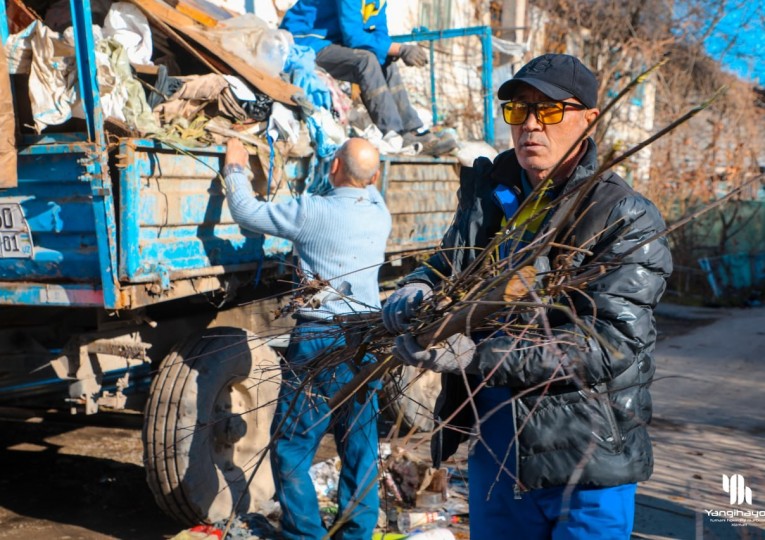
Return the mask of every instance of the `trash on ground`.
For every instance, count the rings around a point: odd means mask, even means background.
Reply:
[[[222,540],[223,536],[223,530],[209,525],[198,525],[182,531],[170,540]]]

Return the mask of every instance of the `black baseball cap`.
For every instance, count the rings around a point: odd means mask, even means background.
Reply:
[[[521,83],[530,85],[554,100],[560,100],[572,97],[576,98],[588,108],[594,108],[597,103],[598,82],[594,75],[580,60],[573,56],[564,54],[546,54],[533,59],[521,68],[512,79],[508,80],[501,85],[497,93],[499,100],[511,100]]]

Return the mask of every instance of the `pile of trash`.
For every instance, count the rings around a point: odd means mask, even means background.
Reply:
[[[316,65],[314,50],[296,45],[290,33],[275,28],[276,20],[267,22],[253,14],[238,15],[208,3],[188,2],[194,9],[184,9],[185,1],[165,3],[160,0],[134,0],[127,2],[92,1],[94,52],[101,106],[106,130],[116,136],[143,137],[190,147],[220,144],[233,135],[279,151],[284,157],[303,157],[315,154],[318,159],[327,158],[348,136],[361,136],[371,141],[385,154],[417,154],[417,146],[402,147],[402,137],[395,133],[382,134],[371,121],[359,99],[353,100],[351,84],[336,81]],[[74,34],[66,0],[51,2],[42,17],[24,8],[24,16],[9,12],[11,30],[30,22],[8,37],[5,49],[11,74],[23,79],[28,87],[30,117],[21,125],[30,125],[37,134],[84,118],[82,95],[77,77]],[[23,0],[12,0],[12,4],[23,7]]]
[[[380,443],[381,473],[379,487],[381,504],[376,532],[372,540],[452,540],[469,537],[468,496],[466,470],[448,468],[434,469],[403,448],[393,447],[387,443]],[[201,525],[182,531],[171,540],[222,540],[225,530],[227,540],[253,540],[279,538],[278,523],[281,516],[281,510],[277,501],[271,501],[269,506],[261,508],[261,512],[237,516],[230,523],[223,521],[208,525]],[[327,529],[331,528],[338,516],[337,493],[341,463],[339,457],[335,456],[328,459],[314,463],[309,471],[317,496],[321,516]]]

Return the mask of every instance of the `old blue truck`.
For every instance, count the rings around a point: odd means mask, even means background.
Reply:
[[[240,496],[247,511],[273,494],[268,459],[262,459],[268,441],[272,407],[279,383],[277,337],[289,331],[289,318],[274,319],[274,312],[289,298],[292,262],[291,245],[281,239],[244,236],[230,216],[216,171],[221,170],[224,147],[218,146],[182,150],[147,138],[107,138],[96,76],[89,0],[71,0],[76,66],[85,119],[78,129],[40,135],[21,133],[17,141],[18,179],[15,187],[0,189],[0,403],[46,404],[92,415],[100,409],[144,411],[144,459],[148,482],[160,507],[181,522],[190,524],[226,518]],[[384,157],[380,188],[393,214],[394,225],[383,275],[392,280],[399,272],[401,255],[435,246],[450,221],[458,189],[457,163],[454,158]],[[305,185],[308,160],[296,158],[283,163],[284,182],[275,197],[299,196]],[[250,469],[262,462],[256,477],[248,483]]]

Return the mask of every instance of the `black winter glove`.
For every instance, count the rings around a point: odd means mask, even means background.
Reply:
[[[406,65],[409,66],[422,67],[428,64],[428,55],[425,50],[417,45],[407,44],[400,45],[399,56]]]

